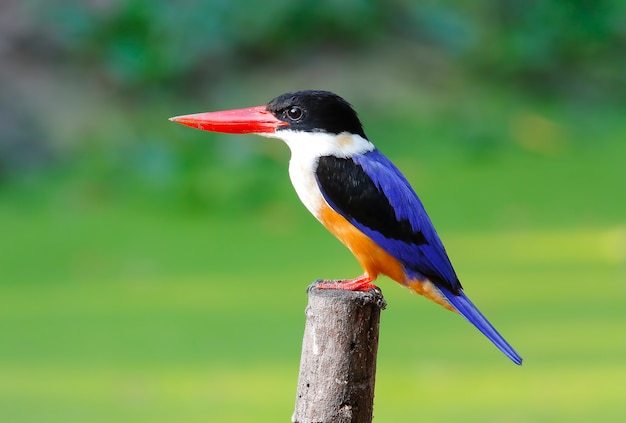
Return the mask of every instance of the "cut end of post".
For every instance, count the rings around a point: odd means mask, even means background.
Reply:
[[[337,289],[330,289],[326,288],[322,289],[318,288],[318,284],[328,281],[321,280],[317,280],[307,287],[307,293],[309,297],[314,296],[319,296],[329,298],[347,298],[353,301],[360,301],[364,304],[373,303],[381,310],[386,309],[387,305],[382,292],[381,288],[372,289],[366,292],[360,291],[353,291]]]

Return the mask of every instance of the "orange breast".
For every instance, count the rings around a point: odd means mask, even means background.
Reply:
[[[353,225],[325,203],[319,213],[319,219],[326,228],[350,249],[367,274],[374,279],[380,274],[385,275],[407,287],[412,291],[429,299],[452,311],[455,311],[448,302],[429,280],[422,280],[408,279],[400,262],[389,254]]]
[[[375,278],[381,273],[402,284],[406,284],[406,279],[403,268],[399,261],[390,255],[343,217],[327,205],[325,203],[320,211],[319,218],[322,224],[345,245],[350,249],[365,271],[370,277]]]

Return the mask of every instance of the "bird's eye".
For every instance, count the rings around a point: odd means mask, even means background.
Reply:
[[[288,109],[286,113],[289,118],[290,119],[296,121],[300,120],[303,116],[303,111],[300,107],[293,106]]]

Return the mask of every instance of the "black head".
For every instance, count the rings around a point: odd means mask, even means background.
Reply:
[[[267,104],[267,108],[276,118],[289,124],[276,130],[298,130],[310,132],[325,132],[335,134],[346,132],[366,138],[363,128],[356,112],[348,102],[332,92],[311,90],[304,90],[283,94],[273,99]]]

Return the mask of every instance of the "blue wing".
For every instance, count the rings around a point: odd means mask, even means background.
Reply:
[[[322,194],[329,205],[404,265],[408,276],[419,279],[430,279],[433,283],[446,286],[454,292],[459,292],[461,286],[443,245],[432,224],[420,200],[406,179],[390,160],[376,149],[368,153],[350,158],[338,158],[334,156],[321,156],[316,173]]]
[[[406,179],[390,160],[376,149],[368,153],[350,158],[340,158],[333,156],[320,157],[316,173],[319,187],[326,201],[331,207],[403,264],[409,279],[430,280],[453,307],[489,339],[516,364],[521,364],[522,359],[465,295],[443,245],[418,197]]]

